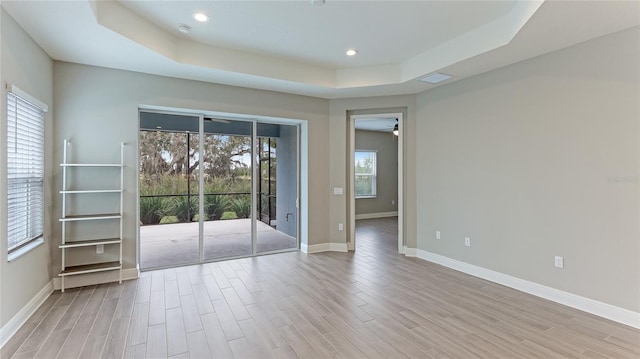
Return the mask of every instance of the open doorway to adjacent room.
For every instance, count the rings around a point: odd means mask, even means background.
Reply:
[[[402,122],[404,117],[402,112],[372,114],[351,114],[349,120],[349,212],[348,249],[374,251],[378,248],[393,248],[399,252],[403,253],[402,218],[403,189],[402,182]]]

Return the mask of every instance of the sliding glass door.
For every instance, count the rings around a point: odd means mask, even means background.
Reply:
[[[198,195],[198,180],[199,164],[198,160],[199,144],[198,134],[199,118],[191,116],[178,116],[149,114],[141,124],[139,135],[139,191],[140,259],[141,267],[148,268],[170,266],[192,263],[199,260],[198,210],[199,206]],[[143,122],[150,125],[143,127]]]
[[[204,259],[209,260],[252,255],[252,222],[255,217],[252,212],[252,185],[253,181],[252,150],[252,122],[227,121],[207,119],[204,123],[204,186],[205,220],[203,228]]]
[[[140,115],[139,157],[140,205],[140,266],[144,269],[165,267],[289,250],[298,249],[298,126],[292,125],[168,114],[142,111]]]
[[[257,252],[268,252],[286,249],[297,248],[298,214],[297,207],[298,189],[298,127],[289,125],[270,125],[258,123],[257,127],[259,136],[256,144],[257,162],[259,177],[257,193],[259,222],[257,220],[256,236]]]

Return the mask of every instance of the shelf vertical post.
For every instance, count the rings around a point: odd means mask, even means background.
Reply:
[[[123,222],[124,218],[123,214],[124,206],[124,149],[125,143],[121,141],[120,166],[121,164],[120,173],[120,205],[119,234],[120,241],[119,248],[119,260],[120,264],[119,277],[119,283],[122,284],[122,274],[123,258],[122,260],[123,252]]]
[[[66,166],[62,166],[62,187],[63,191],[67,191],[67,168],[66,164],[68,163],[67,153],[68,145],[68,140],[65,139],[63,143],[63,164]],[[66,242],[66,222],[63,221],[61,224],[61,242],[63,246]],[[66,195],[64,192],[62,195],[62,212],[61,217],[64,218],[66,217]],[[61,271],[64,271],[66,268],[66,254],[64,249],[62,249],[61,258]],[[61,292],[64,293],[65,287],[65,278],[61,276]]]

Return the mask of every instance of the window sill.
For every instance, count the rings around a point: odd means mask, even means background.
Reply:
[[[37,247],[43,244],[44,243],[44,239],[42,238],[38,238],[40,239],[35,240],[13,252],[8,254],[8,262],[11,262],[21,257]]]
[[[355,199],[370,199],[378,197],[374,195],[375,196],[356,196]]]

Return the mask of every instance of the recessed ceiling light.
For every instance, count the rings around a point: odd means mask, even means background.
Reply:
[[[419,81],[420,81],[432,84],[436,84],[447,80],[452,78],[453,76],[437,72],[436,72],[419,79]]]
[[[195,13],[193,16],[195,20],[199,21],[200,22],[205,22],[209,20],[209,16],[203,13]]]
[[[346,51],[346,55],[349,56],[354,56],[359,52],[355,49],[349,49]]]
[[[325,0],[311,0],[311,3],[316,6],[323,6],[325,4]]]
[[[178,30],[182,33],[188,34],[191,29],[191,27],[187,25],[183,24],[179,24],[181,25],[178,25]]]

